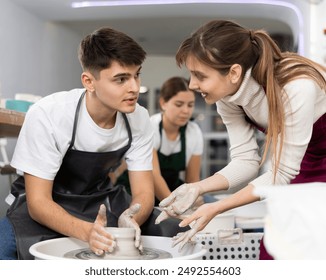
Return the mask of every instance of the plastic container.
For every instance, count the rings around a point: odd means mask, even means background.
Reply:
[[[26,93],[16,93],[15,96],[15,100],[23,100],[35,103],[36,102],[42,98],[42,96],[35,95]]]
[[[5,108],[8,108],[6,109],[22,112],[27,112],[31,105],[35,104],[32,102],[27,101],[23,100],[19,100],[7,99],[5,104]]]
[[[236,228],[232,230],[221,230],[214,234],[196,234],[195,236],[196,242],[202,245],[208,251],[202,256],[202,260],[255,260],[259,259],[260,247],[260,242],[264,233],[243,233],[242,229]]]

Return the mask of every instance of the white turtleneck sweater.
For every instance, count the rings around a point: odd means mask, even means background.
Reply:
[[[244,186],[249,183],[255,186],[264,185],[271,185],[273,182],[273,171],[270,169],[257,178],[261,159],[254,129],[251,124],[244,119],[246,115],[255,123],[260,127],[266,128],[268,121],[268,108],[267,99],[263,88],[251,77],[251,68],[246,73],[243,81],[239,89],[234,95],[226,97],[216,103],[217,110],[227,128],[230,144],[231,161],[227,166],[218,172],[228,180],[229,184],[229,188]],[[326,94],[313,80],[306,78],[302,78],[289,82],[284,89],[289,99],[283,98],[285,106],[285,137],[282,150],[281,161],[276,176],[276,184],[288,184],[299,172],[301,163],[311,137],[313,125],[322,115],[326,113]]]

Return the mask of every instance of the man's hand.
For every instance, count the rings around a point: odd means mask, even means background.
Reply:
[[[141,207],[141,205],[137,203],[137,204],[132,205],[121,214],[118,221],[118,226],[121,227],[126,227],[133,228],[136,230],[135,241],[135,247],[142,251],[143,249],[141,242],[141,232],[140,228],[138,224],[134,219],[133,216],[138,213]]]
[[[99,209],[98,214],[95,221],[94,222],[90,233],[88,242],[90,248],[95,254],[99,256],[104,254],[106,252],[113,252],[116,246],[115,238],[105,230],[107,223],[106,208],[104,204],[102,204]]]

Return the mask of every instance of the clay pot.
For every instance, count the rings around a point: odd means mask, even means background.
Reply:
[[[108,227],[107,227],[106,226],[105,230],[115,237],[115,242],[116,240],[117,245],[115,249],[112,253],[106,253],[113,256],[123,256],[128,257],[139,256],[140,254],[139,250],[135,247],[135,229],[131,228]]]

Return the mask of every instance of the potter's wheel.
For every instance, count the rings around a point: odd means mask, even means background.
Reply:
[[[135,260],[144,260],[161,259],[165,259],[172,258],[172,255],[168,252],[162,250],[156,249],[147,248],[143,248],[143,252],[138,256],[125,256],[121,255],[121,256],[107,254],[103,254],[103,256],[98,256],[91,251],[90,249],[84,248],[82,249],[73,250],[69,252],[68,252],[63,256],[66,258],[78,259],[87,260],[120,260],[124,259]]]
[[[207,252],[200,243],[190,243],[186,244],[181,252],[178,251],[178,247],[172,248],[172,239],[168,237],[152,236],[141,236],[142,243],[147,252],[147,257],[152,254],[152,258],[143,258],[146,259],[161,259],[165,258],[182,259],[200,259]],[[76,254],[79,254],[88,250],[88,244],[80,240],[73,238],[59,238],[38,242],[30,247],[30,253],[37,259],[51,260],[60,259],[64,259],[69,260],[76,259]],[[96,259],[106,260],[104,258],[97,258]],[[90,260],[94,258],[85,257]],[[78,257],[77,259],[84,259],[84,258]],[[70,253],[72,256],[68,257]],[[154,254],[160,254],[158,256]]]

